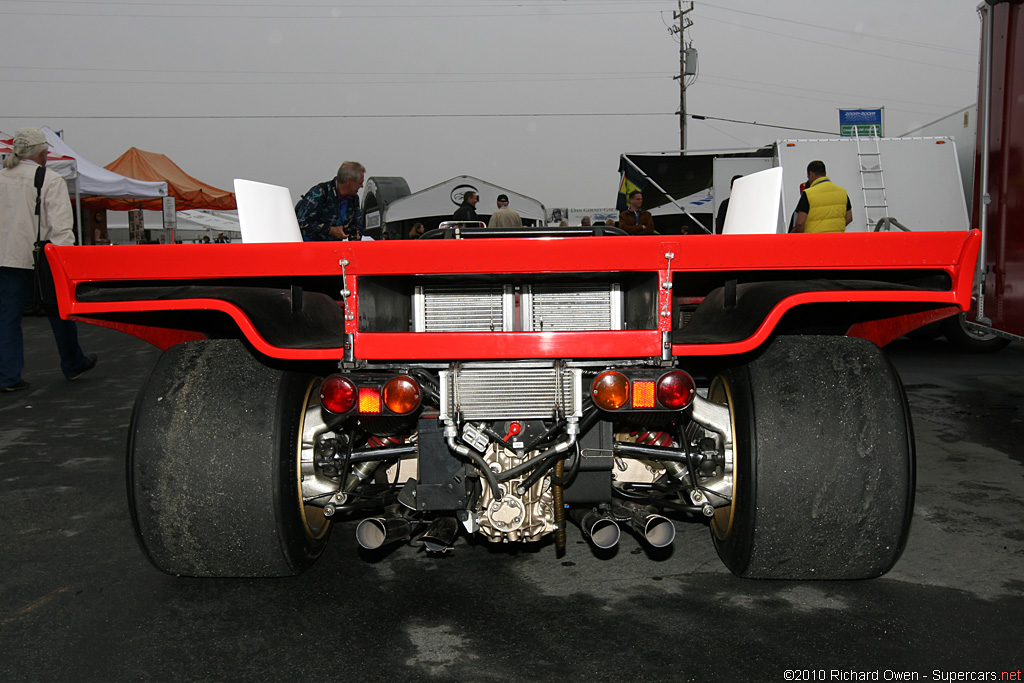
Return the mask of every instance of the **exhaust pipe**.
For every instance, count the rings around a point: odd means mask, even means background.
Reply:
[[[607,513],[595,508],[587,512],[572,510],[570,514],[575,522],[579,525],[585,537],[598,549],[606,550],[614,547],[618,544],[620,537],[620,528],[614,519]]]
[[[356,538],[360,546],[367,550],[375,550],[387,544],[407,539],[411,534],[412,526],[408,519],[401,517],[388,515],[384,517],[367,518],[361,521],[356,527]]]
[[[625,511],[634,530],[653,547],[658,548],[666,547],[673,542],[676,532],[673,522],[667,518],[657,513],[655,508],[651,506],[644,506],[628,501],[624,501],[621,506]]]
[[[437,518],[430,523],[423,537],[423,540],[426,550],[431,553],[443,553],[449,550],[455,541],[458,531],[458,523],[455,518],[447,516]]]

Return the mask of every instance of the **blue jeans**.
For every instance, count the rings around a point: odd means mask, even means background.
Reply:
[[[0,386],[11,386],[21,381],[21,374],[24,364],[23,336],[21,323],[24,310],[31,296],[33,281],[33,271],[27,269],[0,267]],[[65,377],[72,376],[87,365],[88,361],[79,344],[76,323],[51,316],[49,320],[61,360],[61,368]]]

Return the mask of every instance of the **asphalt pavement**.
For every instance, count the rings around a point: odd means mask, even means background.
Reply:
[[[101,354],[97,368],[71,383],[63,379],[47,321],[35,317],[25,322],[28,390],[0,397],[0,681],[556,681],[1019,680],[1024,661],[1024,436],[1020,406],[1024,391],[1024,343],[984,357],[956,354],[942,341],[893,343],[887,350],[903,377],[911,402],[918,447],[918,481],[915,516],[907,549],[893,571],[878,580],[849,582],[749,581],[732,576],[718,560],[705,527],[680,524],[672,552],[653,555],[626,533],[613,557],[598,558],[570,525],[567,556],[558,559],[551,544],[522,548],[461,541],[449,556],[435,559],[404,545],[371,557],[357,549],[353,523],[336,525],[328,549],[314,567],[299,577],[268,580],[202,580],[170,577],[149,564],[134,540],[125,497],[124,452],[132,402],[159,351],[134,338],[101,327],[79,326],[85,352]]]

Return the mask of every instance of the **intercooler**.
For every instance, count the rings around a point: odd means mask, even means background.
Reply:
[[[623,314],[622,293],[617,283],[574,283],[569,284],[499,285],[452,286],[417,286],[413,292],[412,320],[414,332],[508,332],[517,330],[538,332],[623,330]]]
[[[582,413],[582,370],[563,367],[561,363],[543,362],[513,362],[509,363],[464,363],[440,373],[441,385],[440,417],[444,420],[460,418],[464,420],[549,419],[556,417],[579,417]]]
[[[412,319],[414,332],[495,332],[510,331],[514,330],[515,294],[513,285],[496,286],[417,286],[413,294]]]
[[[621,293],[618,284],[574,284],[570,285],[539,285],[523,287],[522,296],[522,330],[527,331],[570,331],[615,330],[622,329],[622,312]]]

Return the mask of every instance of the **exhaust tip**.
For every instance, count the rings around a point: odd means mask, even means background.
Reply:
[[[423,537],[424,548],[430,553],[437,554],[449,551],[454,543],[458,533],[458,523],[453,517],[439,517],[431,523]]]
[[[570,516],[580,527],[584,537],[595,547],[601,550],[613,549],[618,543],[621,535],[618,523],[605,511],[596,508],[589,511],[575,510],[570,511]]]
[[[676,533],[675,527],[671,520],[660,515],[650,515],[647,519],[642,531],[645,538],[650,545],[656,548],[661,548],[672,544]]]
[[[618,525],[613,519],[604,517],[599,519],[592,524],[589,530],[589,536],[592,543],[599,549],[609,549],[615,547],[619,542],[621,533]]]
[[[380,518],[369,518],[363,520],[357,525],[356,532],[356,538],[360,546],[368,550],[374,550],[379,548],[384,545],[387,535],[387,531],[384,520]]]

